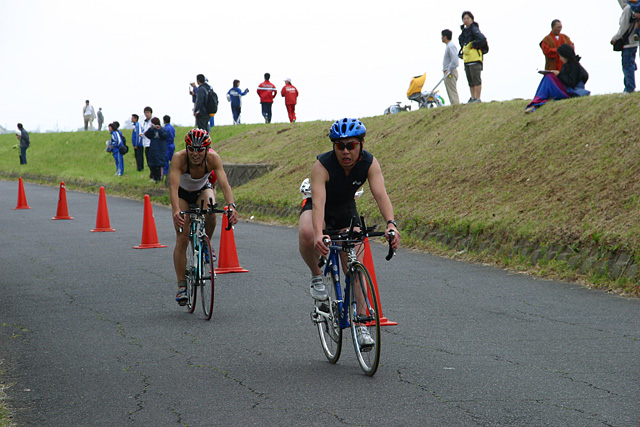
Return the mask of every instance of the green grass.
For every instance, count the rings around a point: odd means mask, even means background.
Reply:
[[[640,147],[638,143],[640,124],[640,94],[621,97],[614,94],[552,102],[532,114],[524,114],[525,100],[456,106],[362,119],[369,130],[364,146],[380,160],[399,224],[406,231],[435,227],[450,233],[480,235],[503,235],[515,240],[522,239],[606,250],[623,249],[635,254],[640,246]],[[330,122],[316,122],[215,127],[212,133],[215,148],[226,163],[267,163],[277,165],[271,172],[233,190],[240,207],[249,204],[291,209],[292,215],[277,220],[290,224],[296,223],[295,208],[300,203],[299,184],[308,175],[315,156],[331,147],[327,136]],[[104,151],[107,132],[31,134],[32,146],[28,151],[29,165],[19,167],[14,135],[0,135],[0,166],[2,176],[54,184],[65,181],[69,189],[84,188],[94,192],[104,184],[111,194],[121,194],[138,199],[149,193],[154,200],[167,203],[166,188],[148,182],[148,174],[135,172],[133,150],[125,156],[125,177],[114,177],[115,168],[112,156]],[[365,194],[358,203],[359,209],[373,221],[379,220],[376,205],[366,187]],[[179,147],[187,128],[177,128]]]

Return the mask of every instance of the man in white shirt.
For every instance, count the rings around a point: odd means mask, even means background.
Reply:
[[[144,108],[145,120],[141,124],[140,139],[144,148],[145,158],[147,161],[148,166],[148,154],[151,141],[144,134],[152,125],[151,121],[152,117],[152,108],[148,106]]]
[[[460,104],[457,89],[457,83],[458,75],[457,68],[459,64],[458,55],[458,50],[455,44],[451,41],[452,33],[450,30],[446,29],[441,32],[442,38],[442,42],[446,44],[446,48],[443,63],[443,69],[445,85],[450,102],[451,105]]]
[[[90,100],[86,100],[85,106],[83,108],[84,126],[84,130],[87,131],[89,126],[92,131],[94,130],[93,125],[93,120],[94,120],[96,116],[95,112],[93,108],[90,104]]]

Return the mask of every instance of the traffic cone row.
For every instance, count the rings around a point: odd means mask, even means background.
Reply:
[[[226,230],[229,224],[227,216],[223,214],[223,224],[221,232],[220,246],[217,274],[249,272],[248,270],[240,267],[237,254],[233,229]],[[136,249],[163,248],[168,246],[159,244],[156,227],[149,195],[145,195],[142,237],[140,245],[132,247]],[[105,188],[100,186],[98,208],[95,227],[91,232],[115,232],[110,223],[106,198]],[[61,182],[56,216],[51,219],[55,220],[72,220],[68,213],[65,182]],[[23,181],[20,176],[19,181],[18,201],[15,209],[31,209],[27,204]]]

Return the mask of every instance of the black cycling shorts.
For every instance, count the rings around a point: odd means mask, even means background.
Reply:
[[[188,191],[179,186],[178,194],[179,198],[184,200],[190,205],[196,204],[201,192],[206,189],[211,189],[213,188],[210,182],[208,180],[205,185],[201,189],[197,191]]]
[[[354,224],[356,226],[360,226],[359,218],[354,200],[354,204],[347,204],[340,207],[325,207],[325,213],[324,217],[325,225],[325,229],[330,230],[344,229],[349,227],[351,223],[351,219],[355,217]],[[308,210],[312,210],[312,198],[307,198],[303,200],[300,213]]]

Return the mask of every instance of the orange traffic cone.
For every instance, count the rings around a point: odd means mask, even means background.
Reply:
[[[109,218],[107,205],[105,191],[104,187],[100,187],[99,200],[98,210],[97,213],[96,228],[93,229],[92,232],[115,232],[116,230],[111,228]]]
[[[368,238],[365,238],[364,243],[365,248],[364,253],[363,263],[369,272],[377,295],[377,308],[380,318],[380,326],[394,326],[398,324],[397,322],[389,321],[383,314],[381,306],[381,299],[377,284],[377,282],[373,260],[370,249]],[[371,295],[368,296],[371,298]]]
[[[61,182],[60,187],[58,204],[56,216],[51,219],[54,220],[71,220],[75,218],[70,217],[68,212],[66,195],[65,184],[64,182]]]
[[[31,209],[31,208],[27,203],[24,187],[22,178],[20,176],[19,180],[19,184],[18,195],[17,205],[14,209],[14,210],[21,209]]]
[[[157,248],[163,248],[168,246],[159,243],[157,234],[156,227],[149,195],[145,195],[143,226],[141,244],[132,248],[136,249]]]
[[[236,249],[235,241],[233,232],[233,228],[226,230],[229,224],[227,216],[223,214],[223,222],[221,231],[220,248],[218,258],[218,268],[214,269],[216,274],[234,273],[239,273],[248,272],[249,270],[240,267]]]

